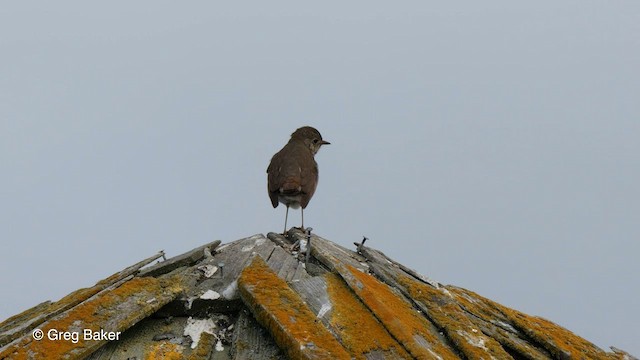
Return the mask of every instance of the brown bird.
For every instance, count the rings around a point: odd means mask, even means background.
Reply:
[[[295,209],[301,207],[302,223],[301,227],[304,231],[304,219],[303,210],[308,204],[316,189],[318,182],[318,166],[314,157],[322,145],[331,144],[323,139],[321,135],[314,127],[304,126],[293,132],[289,141],[282,149],[273,156],[267,169],[268,179],[268,192],[274,209],[282,202],[287,208],[285,218],[284,232],[286,235],[289,206]]]

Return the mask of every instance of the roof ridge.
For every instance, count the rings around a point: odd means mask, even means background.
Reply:
[[[286,237],[276,233],[258,234],[222,245],[218,239],[166,260],[162,251],[100,281],[92,287],[77,290],[56,302],[44,302],[0,323],[0,359],[56,357],[104,360],[125,352],[129,356],[189,356],[194,359],[206,359],[215,352],[219,358],[242,358],[265,360],[263,356],[296,358],[457,359],[491,358],[496,359],[557,359],[574,358],[597,359],[637,359],[616,347],[607,352],[568,330],[547,320],[511,309],[463,288],[439,283],[390,258],[380,251],[358,242],[354,251],[316,235],[291,228]],[[47,331],[53,329],[64,331],[99,330],[122,334],[122,340],[90,339],[73,343],[43,339],[35,342],[31,332],[37,329]],[[165,260],[153,264],[160,256]]]

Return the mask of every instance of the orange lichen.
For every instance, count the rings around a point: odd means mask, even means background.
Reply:
[[[39,304],[20,313],[10,317],[0,323],[0,333],[4,330],[9,329],[17,324],[25,322],[41,314],[48,309],[51,305],[51,301],[46,301]]]
[[[203,332],[200,336],[199,342],[197,347],[191,353],[188,358],[188,360],[210,359],[208,358],[215,344],[217,339],[214,335],[207,332]]]
[[[87,288],[82,288],[71,293],[56,302],[47,301],[35,306],[0,323],[0,331],[5,331],[14,327],[17,323],[28,324],[29,327],[20,329],[16,331],[0,340],[2,345],[12,341],[30,331],[36,328],[45,321],[67,310],[88,299],[106,288],[123,279],[135,271],[134,266],[139,265],[136,269],[150,261],[148,259],[137,264],[122,271],[116,273],[98,282],[94,286]]]
[[[337,332],[347,350],[357,359],[366,359],[365,355],[375,350],[379,350],[399,358],[411,359],[412,358],[400,344],[394,340],[388,332],[355,296],[342,280],[336,274],[329,274],[325,276],[327,281],[327,289],[332,305],[332,312],[330,322],[332,326]]]
[[[135,278],[114,289],[96,296],[53,318],[40,327],[44,334],[44,338],[39,341],[33,341],[31,336],[26,337],[20,342],[0,353],[0,360],[9,356],[13,359],[42,358],[48,358],[52,359],[81,357],[103,342],[101,341],[89,340],[85,341],[83,337],[83,330],[88,329],[95,331],[123,331],[149,313],[156,310],[162,303],[156,299],[155,302],[130,304],[137,308],[123,315],[118,307],[128,299],[141,294],[147,295],[144,299],[163,297],[163,293],[177,294],[180,289],[155,278]],[[49,340],[47,336],[49,330],[63,332],[79,332],[77,339],[69,340]],[[76,291],[77,296],[85,296]]]
[[[18,322],[26,323],[32,319],[31,328],[32,330],[49,318],[69,309],[86,300],[103,290],[110,284],[110,280],[119,274],[115,274],[101,281],[92,287],[79,289],[65,296],[59,300],[52,303],[48,301],[40,304],[6,320],[0,324],[0,329],[4,327],[10,328],[14,324]],[[7,342],[11,341],[23,335],[21,332],[17,332],[12,336],[8,337]]]
[[[489,320],[496,320],[505,322],[506,318],[500,311],[492,307],[486,305],[489,305],[475,296],[472,296],[464,289],[453,286],[446,286],[447,291],[454,296],[456,301],[473,314],[479,317]]]
[[[8,325],[12,322],[20,321],[25,323],[28,321],[32,320],[33,322],[31,326],[36,327],[53,315],[46,316],[44,315],[60,313],[84,301],[99,292],[103,288],[93,287],[91,288],[82,288],[71,293],[54,303],[44,303],[17,315],[9,319],[2,323],[2,326]],[[23,335],[23,333],[17,332],[14,335],[9,337],[7,342],[11,341]]]
[[[515,328],[521,331],[531,338],[534,342],[548,351],[555,357],[559,358],[592,359],[603,359],[618,358],[618,354],[607,353],[588,341],[576,335],[570,331],[552,322],[540,317],[531,316],[504,306],[468,290],[459,288],[451,289],[457,294],[462,294],[477,301],[471,302],[463,296],[458,297],[466,300],[465,305],[489,313],[496,311],[511,325]]]
[[[280,278],[276,275],[260,257],[256,256],[250,265],[244,269],[238,281],[241,297],[250,309],[259,323],[267,328],[280,348],[286,352],[293,359],[350,359],[349,355],[338,341],[317,320],[315,316],[298,295]]]
[[[448,296],[440,290],[433,287],[417,281],[407,276],[399,276],[397,280],[409,293],[414,300],[424,305],[428,310],[427,316],[441,329],[457,348],[469,359],[493,358],[510,358],[510,356],[496,340],[483,334],[473,322],[468,317],[464,310]]]
[[[512,331],[505,330],[505,327],[511,326],[508,319],[500,312],[496,309],[486,305],[487,304],[464,293],[463,290],[453,286],[445,286],[447,292],[455,297],[455,300],[467,313],[474,314],[468,318],[475,323],[490,327],[492,330],[491,336],[495,338],[503,347],[513,353],[518,354],[532,360],[541,360],[550,358],[548,353],[525,340],[515,336]]]
[[[167,341],[160,342],[151,344],[147,350],[144,355],[144,360],[180,360],[184,359],[182,352],[182,347],[176,344],[171,343]]]
[[[95,286],[90,288],[82,288],[71,293],[67,295],[55,303],[51,305],[49,310],[53,310],[55,308],[62,308],[68,305],[72,306],[85,300],[96,294],[104,288]]]
[[[442,343],[432,329],[432,325],[407,302],[394,292],[389,287],[372,276],[361,272],[352,266],[347,266],[348,273],[343,275],[354,277],[359,283],[349,285],[365,304],[375,315],[395,338],[405,346],[412,356],[419,359],[431,359],[439,357],[443,359],[459,359],[452,351]],[[420,336],[424,341],[418,341]]]

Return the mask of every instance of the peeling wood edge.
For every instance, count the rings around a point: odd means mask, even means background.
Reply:
[[[347,263],[357,268],[362,271],[368,271],[368,264],[365,263],[366,259],[361,255],[340,246],[325,239],[312,234],[312,240],[310,243],[310,255],[331,272],[339,272],[336,268],[337,263],[341,264],[345,263],[340,257],[348,261]],[[304,238],[305,236],[302,232],[298,231],[293,233],[293,236],[300,238]]]
[[[611,351],[615,354],[620,356],[623,360],[639,360],[638,358],[632,355],[625,351],[614,346],[610,346]]]
[[[394,275],[387,271],[376,258],[375,261],[370,264],[370,268],[375,276],[391,287],[396,289],[411,303],[413,307],[419,309],[423,317],[435,327],[442,335],[442,339],[447,346],[465,357],[469,357],[474,358],[473,354],[468,352],[468,346],[462,346],[460,336],[451,328],[445,324],[441,323],[432,313],[432,309],[429,308],[419,300],[412,296],[407,288],[398,282]],[[503,343],[485,333],[483,336],[496,341],[501,347]],[[418,283],[424,283],[420,279],[416,279],[408,276],[407,279],[412,279]],[[464,318],[471,324],[480,327],[466,316]],[[493,355],[487,348],[486,353],[489,357],[493,357]],[[504,352],[500,356],[508,356],[505,349],[501,348]],[[461,308],[459,312],[467,314],[468,312]],[[425,286],[434,287],[431,283],[425,283]],[[452,304],[458,306],[459,304],[452,299]],[[439,291],[440,288],[433,287],[434,291]],[[480,352],[483,349],[478,348]],[[442,296],[446,296],[443,292]]]
[[[492,322],[469,310],[464,304],[457,302],[459,307],[468,314],[470,321],[478,326],[482,332],[500,343],[507,352],[511,353],[515,353],[519,356],[530,360],[547,359],[552,358],[551,354],[532,339],[514,328],[516,332],[503,326]],[[521,341],[520,343],[511,337],[514,337]]]
[[[387,322],[383,319],[377,311],[373,309],[363,294],[358,290],[362,285],[353,273],[347,269],[346,265],[332,255],[326,253],[325,261],[330,262],[324,265],[329,267],[341,278],[354,294],[369,310],[378,320],[398,343],[402,345],[406,351],[414,357],[419,358],[437,358],[436,354],[429,348],[424,347],[413,338],[405,338],[394,329],[389,327]],[[456,348],[452,347],[450,343],[446,342],[442,344],[444,348],[451,352],[446,358],[452,358],[456,352]],[[403,301],[411,308],[415,309],[413,302],[406,299],[404,294],[397,293],[399,301]],[[383,281],[375,280],[388,287],[387,291],[393,292],[393,287]],[[425,323],[430,323],[429,319],[422,316],[421,317]],[[425,333],[431,331],[425,328]],[[433,335],[439,338],[438,333]],[[438,327],[432,326],[435,330]],[[355,272],[359,270],[354,268]],[[366,291],[372,291],[371,288]]]
[[[96,285],[103,285],[105,288],[127,277],[136,273],[143,267],[149,264],[155,260],[159,258],[164,256],[164,251],[159,251],[158,253],[151,256],[135,264],[130,266],[111,276],[97,283]]]
[[[413,269],[406,266],[392,259],[382,252],[363,245],[359,247],[359,253],[363,255],[368,261],[380,262],[378,258],[381,258],[396,266],[400,269],[418,280],[434,287],[439,288],[443,286],[442,284],[421,274]]]
[[[151,303],[147,301],[145,305],[138,304],[138,309],[131,311],[130,316],[120,326],[112,328],[103,328],[107,331],[111,331],[124,332],[140,321],[146,318],[177,297],[183,290],[180,282],[177,278],[159,279],[153,279],[154,283],[144,289],[150,291],[154,288],[159,288],[164,289],[166,284],[177,284],[175,288],[167,290],[163,299],[159,301],[157,297],[153,297],[156,301]],[[67,316],[79,306],[83,306],[93,301],[102,301],[102,296],[110,296],[113,290],[132,279],[133,279],[133,274],[126,279],[124,279],[118,283],[90,297],[76,306],[66,310],[40,324],[41,326],[48,327]],[[41,342],[33,342],[28,332],[23,334],[9,344],[0,348],[0,359],[9,359],[13,353],[23,351],[29,352],[31,345],[40,346]],[[100,340],[89,340],[85,346],[70,349],[63,357],[71,359],[83,359],[100,348],[109,341],[102,339]],[[87,327],[93,323],[90,322],[85,324]]]
[[[28,310],[30,316],[25,319],[20,323],[16,323],[11,326],[9,326],[0,333],[0,347],[3,347],[18,338],[31,331],[36,327],[54,317],[77,306],[107,289],[111,288],[116,285],[118,286],[132,278],[135,273],[141,268],[159,258],[165,254],[161,251],[118,272],[104,279],[99,281],[93,286],[89,288],[81,288],[65,296],[56,302],[50,303],[45,307],[46,302]],[[50,308],[51,312],[47,312]]]
[[[274,233],[275,232],[270,232],[267,234],[267,238],[276,244],[285,249],[288,249],[291,245],[282,234]]]
[[[459,307],[468,314],[469,319],[479,327],[482,332],[498,341],[509,353],[516,353],[520,356],[530,360],[545,359],[552,358],[552,354],[530,337],[515,328],[506,317],[502,314],[504,318],[499,321],[507,323],[511,328],[496,322],[488,320],[472,311],[463,303],[456,301]],[[522,342],[518,342],[512,338],[514,337]],[[489,307],[483,300],[483,305]],[[456,299],[459,295],[454,293]]]
[[[149,316],[157,311],[165,305],[176,298],[180,292],[175,292],[164,301],[156,301],[155,304],[144,311],[140,311],[135,317],[131,318],[129,322],[120,328],[116,330],[123,333],[130,328],[136,324]],[[85,348],[84,354],[81,356],[87,356],[105,345],[109,341],[103,340],[99,341],[94,341],[92,345]]]
[[[448,343],[467,358],[483,357],[486,356],[490,358],[510,358],[511,356],[497,339],[482,331],[482,327],[468,317],[468,313],[463,309],[459,305],[455,300],[448,297],[443,292],[441,295],[447,302],[441,305],[438,299],[430,298],[432,302],[436,302],[431,307],[425,303],[423,299],[418,298],[403,284],[397,282],[396,288],[410,299],[414,306],[420,309],[424,317],[437,327],[442,334],[446,337]],[[413,281],[416,285],[420,285],[426,288],[428,285],[411,278],[407,277],[407,281]],[[470,342],[469,338],[472,338],[483,346],[478,346],[474,343]],[[452,306],[447,312],[441,309],[442,306]],[[439,292],[438,288],[433,290],[433,292]],[[453,320],[454,324],[448,323]],[[397,281],[394,277],[393,281]],[[479,332],[476,328],[480,328]]]
[[[173,257],[161,262],[152,265],[139,271],[137,276],[149,276],[156,277],[165,274],[183,266],[189,266],[203,259],[206,255],[207,248],[210,255],[221,244],[221,240],[217,240],[198,247],[187,252]]]
[[[42,310],[49,307],[52,303],[49,299],[39,304],[20,313],[15,315],[8,318],[0,324],[0,334],[5,332],[18,325],[26,320],[30,319]],[[1,335],[0,337],[0,344],[2,344]]]

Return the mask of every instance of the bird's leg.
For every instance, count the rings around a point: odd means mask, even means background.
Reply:
[[[286,237],[287,231],[287,221],[288,215],[289,205],[286,205],[286,210],[285,221],[283,235],[285,235]]]
[[[305,267],[309,262],[311,251],[311,234],[312,228],[308,228],[310,229],[307,229],[307,235],[306,233],[307,242],[306,246],[307,246],[306,250],[305,263]]]
[[[305,230],[304,223],[304,210],[301,206],[301,229],[304,233]]]

